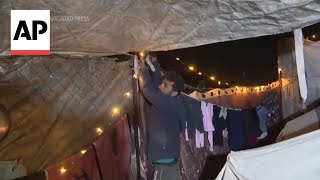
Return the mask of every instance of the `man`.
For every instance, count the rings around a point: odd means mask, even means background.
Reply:
[[[176,180],[180,179],[180,168],[178,160],[180,153],[180,141],[179,134],[184,128],[184,107],[182,103],[180,95],[184,87],[184,81],[180,75],[172,71],[165,73],[161,82],[161,73],[160,66],[155,57],[152,57],[152,63],[155,68],[155,72],[152,72],[146,63],[144,58],[140,58],[141,62],[139,77],[139,83],[140,89],[143,95],[151,105],[148,112],[148,132],[149,136],[148,143],[148,159],[155,167],[154,179],[172,180]]]

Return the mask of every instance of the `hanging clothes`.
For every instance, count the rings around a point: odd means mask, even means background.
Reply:
[[[214,134],[214,144],[222,146],[223,144],[223,135],[222,133],[225,128],[227,128],[227,122],[226,118],[223,116],[220,117],[220,112],[222,111],[220,107],[218,106],[214,106],[214,110],[213,117],[212,121],[215,129]],[[226,117],[228,116],[224,116]]]
[[[185,119],[186,117],[187,126],[186,130],[188,134],[188,138],[192,138],[195,137],[196,128],[200,133],[203,133],[204,132],[203,121],[202,122],[203,117],[201,109],[201,102],[188,96],[183,94],[181,94],[181,99],[184,105],[185,111]]]
[[[229,109],[227,118],[229,137],[229,146],[232,151],[236,151],[243,150],[245,147],[244,143],[244,139],[242,123],[242,113],[241,111],[233,110]]]
[[[196,131],[195,137],[196,147],[199,148],[204,147],[204,133],[200,133],[197,129]]]
[[[242,120],[243,124],[244,140],[246,148],[252,147],[256,145],[258,141],[257,142],[257,138],[261,135],[261,132],[259,126],[259,121],[257,113],[255,109],[244,109],[246,110],[242,110]]]
[[[201,109],[203,116],[203,123],[204,131],[207,132],[208,132],[208,139],[210,147],[210,151],[213,151],[213,132],[215,129],[212,122],[213,112],[213,105],[209,103],[207,103],[203,101],[201,101]]]
[[[259,140],[263,139],[268,135],[267,128],[267,120],[269,116],[270,115],[271,118],[271,114],[268,113],[268,112],[267,108],[263,106],[260,104],[256,107],[256,111],[258,115],[259,121],[259,125],[260,129],[262,132],[262,134],[258,137],[256,138]]]

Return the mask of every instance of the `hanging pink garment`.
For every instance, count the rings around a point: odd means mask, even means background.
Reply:
[[[210,151],[213,151],[213,132],[215,129],[212,122],[213,112],[213,105],[209,103],[207,103],[203,101],[201,101],[201,110],[203,114],[203,121],[204,131],[207,132],[208,132],[208,139],[210,146]]]
[[[196,143],[196,147],[199,148],[204,147],[204,133],[200,133],[197,129],[196,131],[195,138]]]

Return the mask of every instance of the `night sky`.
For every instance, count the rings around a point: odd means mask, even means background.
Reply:
[[[215,88],[216,87],[226,87],[240,85],[252,86],[257,85],[265,85],[271,82],[278,80],[277,51],[277,47],[276,47],[278,38],[282,36],[293,36],[291,32],[284,34],[260,37],[219,43],[189,48],[175,50],[162,52],[158,52],[158,58],[162,68],[166,71],[173,70],[181,74],[185,80],[187,84],[197,87]],[[305,37],[312,37],[315,33],[318,36],[312,40],[319,40],[320,32],[320,23],[303,29]],[[194,65],[196,72],[192,72],[188,70],[188,65]],[[205,76],[200,76],[196,73],[200,71],[207,74]],[[214,82],[207,77],[213,75],[216,79]],[[221,86],[216,82],[221,81]],[[180,61],[175,60],[179,57]]]

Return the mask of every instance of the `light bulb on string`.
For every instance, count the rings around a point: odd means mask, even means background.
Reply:
[[[97,130],[96,131],[99,136],[103,131],[100,127],[99,127],[95,129]]]
[[[195,67],[191,65],[189,66],[188,67],[190,71],[195,71]]]
[[[214,81],[216,79],[214,78],[216,77],[212,76],[209,78]]]
[[[221,85],[221,81],[218,81],[218,84]]]
[[[316,37],[315,33],[312,37],[313,38],[315,39]]]
[[[130,92],[126,92],[124,95],[124,96],[129,98],[130,96],[131,98],[131,93]]]
[[[178,57],[175,58],[177,59],[175,60],[180,61],[180,58]]]
[[[201,76],[202,74],[202,72],[200,72],[197,74]]]
[[[86,152],[86,150],[81,150],[80,152],[83,156]]]
[[[65,174],[67,170],[63,167],[61,167],[60,170],[60,174]]]
[[[120,113],[120,109],[118,107],[114,107],[112,110],[112,117],[114,117],[114,116],[119,114]]]
[[[228,85],[230,84],[226,83],[224,84]]]
[[[282,70],[281,68],[278,68],[278,73],[280,74]]]
[[[145,57],[145,52],[144,51],[140,51],[139,54],[139,55],[141,58]]]

